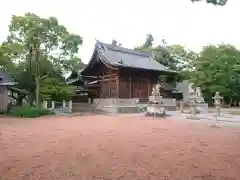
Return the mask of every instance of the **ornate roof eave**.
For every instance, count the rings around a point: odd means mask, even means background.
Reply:
[[[99,48],[97,43],[96,43],[93,53],[89,62],[87,65],[87,66],[84,67],[80,73],[80,74],[84,74],[84,73],[92,64],[96,63],[98,57],[104,65],[111,69],[118,69],[109,64],[107,59],[108,59],[104,54],[102,51],[104,51],[99,49],[101,48]],[[97,57],[97,58],[94,57],[98,56]]]

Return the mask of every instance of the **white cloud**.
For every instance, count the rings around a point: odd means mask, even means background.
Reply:
[[[44,17],[54,16],[72,32],[81,35],[84,39],[83,47],[81,47],[80,54],[84,62],[88,62],[94,46],[95,38],[104,42],[110,42],[114,38],[120,42],[125,47],[131,48],[138,44],[143,43],[146,34],[151,33],[155,36],[155,43],[159,43],[163,37],[169,43],[178,43],[184,45],[193,50],[200,50],[202,46],[211,43],[222,43],[220,42],[231,43],[240,47],[240,38],[238,34],[240,27],[237,21],[239,16],[237,16],[240,5],[240,0],[230,0],[226,6],[222,7],[216,7],[212,5],[203,3],[191,3],[190,0],[134,0],[124,0],[120,1],[112,0],[69,0],[65,1],[49,0],[43,0],[39,1],[35,0],[9,0],[1,5],[0,18],[1,25],[0,32],[0,42],[6,38],[8,30],[8,26],[12,14],[20,15],[26,12],[32,12]]]

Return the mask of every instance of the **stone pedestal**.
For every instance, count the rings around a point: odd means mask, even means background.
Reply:
[[[162,96],[149,96],[149,102],[153,102],[151,103],[156,102],[162,102]]]
[[[165,108],[158,104],[148,104],[147,107],[147,111],[146,115],[149,116],[160,117],[164,117],[166,116],[166,112]]]
[[[69,104],[69,112],[72,112],[72,101],[70,99]]]
[[[184,113],[184,103],[182,99],[180,102],[180,113]]]
[[[197,117],[197,114],[201,112],[199,110],[198,112],[197,105],[197,101],[202,98],[200,96],[199,98],[195,92],[191,92],[193,93],[190,93],[188,98],[190,102],[190,116],[186,118],[190,119],[199,120],[199,117]]]
[[[221,101],[223,98],[224,97],[220,96],[219,92],[216,92],[214,97],[213,97],[216,110],[216,124],[218,121],[218,117],[220,117],[220,113]]]
[[[165,117],[166,115],[166,111],[164,107],[163,106],[162,96],[149,96],[149,102],[147,106],[146,113],[147,116],[160,117]]]

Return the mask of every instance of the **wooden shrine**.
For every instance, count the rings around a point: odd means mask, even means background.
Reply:
[[[110,44],[103,43],[97,40],[93,54],[89,62],[85,68],[80,72],[79,72],[77,77],[75,77],[76,80],[71,82],[70,84],[80,85],[95,93],[90,97],[95,98],[137,98],[141,101],[147,101],[149,96],[151,95],[152,87],[157,84],[161,75],[170,74],[168,73],[175,74],[176,72],[170,70],[166,67],[154,60],[151,53],[140,52]]]

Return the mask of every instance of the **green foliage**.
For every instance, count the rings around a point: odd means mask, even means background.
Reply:
[[[154,45],[153,44],[154,39],[152,35],[151,34],[147,34],[147,36],[145,42],[142,46],[143,49],[150,48]]]
[[[161,75],[161,80],[166,83],[170,83],[173,85],[178,81],[179,81],[187,77],[189,69],[192,69],[192,67],[195,63],[195,60],[198,55],[194,52],[189,50],[186,50],[183,46],[175,44],[173,45],[167,45],[166,41],[163,39],[161,44],[155,47],[153,45],[154,37],[150,34],[147,35],[147,36],[144,44],[135,48],[137,50],[153,53],[154,59],[160,63],[161,64],[169,68],[169,69],[178,71],[179,73],[175,75],[171,74]]]
[[[239,70],[237,65],[240,65],[240,51],[235,48],[234,46],[221,44],[222,45],[210,45],[203,48],[202,52],[200,52],[199,58],[197,58],[195,66],[195,70],[191,72],[191,79],[193,83],[197,86],[201,87],[205,97],[211,102],[211,96],[218,90],[224,97],[226,101],[232,98],[236,100],[240,100],[240,87],[238,75],[240,71]]]
[[[0,68],[8,71],[14,71],[15,66],[14,61],[13,63],[15,53],[17,53],[16,50],[17,47],[12,46],[12,48],[10,46],[3,44],[1,45],[0,46]],[[12,49],[13,47],[15,49]]]
[[[38,106],[40,102],[40,89],[43,82],[52,80],[53,79],[58,80],[62,87],[63,86],[64,76],[67,72],[77,69],[82,68],[84,65],[79,57],[76,56],[83,40],[79,35],[69,33],[65,27],[59,23],[56,17],[42,18],[32,13],[27,13],[23,16],[12,16],[12,18],[9,27],[9,35],[6,41],[0,47],[0,67],[6,69],[11,72],[17,85],[17,88],[29,91],[28,98],[31,104],[35,98]],[[69,96],[69,90],[62,90],[61,95],[65,92],[67,97]],[[51,92],[48,96],[52,96]]]
[[[16,117],[33,118],[42,116],[46,115],[50,115],[54,113],[52,111],[48,109],[40,108],[29,106],[15,106],[17,107],[13,107],[8,114],[8,115]]]
[[[209,3],[215,5],[223,6],[227,4],[228,0],[203,0],[207,2],[205,3]],[[193,2],[204,1],[202,0],[190,0]]]
[[[240,51],[233,46],[228,44],[212,45],[205,46],[200,53],[196,53],[190,50],[185,49],[183,46],[175,44],[173,45],[167,45],[164,39],[161,44],[155,47],[153,45],[146,46],[151,38],[151,43],[152,45],[153,39],[148,35],[144,44],[136,48],[135,49],[147,52],[153,52],[155,60],[171,69],[176,70],[179,72],[178,76],[168,75],[161,75],[160,78],[163,82],[170,83],[176,82],[178,80],[187,79],[194,83],[195,86],[201,87],[202,92],[205,99],[207,101],[210,103],[212,102],[212,98],[216,91],[220,92],[221,95],[224,96],[224,101],[229,103],[233,100],[240,101]]]
[[[40,90],[41,99],[48,100],[60,101],[65,100],[70,100],[75,91],[75,87],[68,85],[64,84],[66,83],[64,82],[59,81],[59,79],[53,78],[48,78],[44,80],[42,80]]]
[[[122,46],[121,43],[120,44],[117,40],[113,39],[111,44],[117,46]]]
[[[183,69],[187,69],[192,68],[195,62],[195,60],[198,56],[198,54],[190,50],[185,49],[183,46],[176,44],[171,45],[167,45],[166,41],[163,39],[161,45],[160,43],[157,47],[152,46],[154,39],[152,35],[148,34],[147,36],[144,44],[135,48],[137,50],[138,50],[146,52],[150,52],[154,54],[154,59],[163,65],[173,70],[175,70],[179,71]]]

